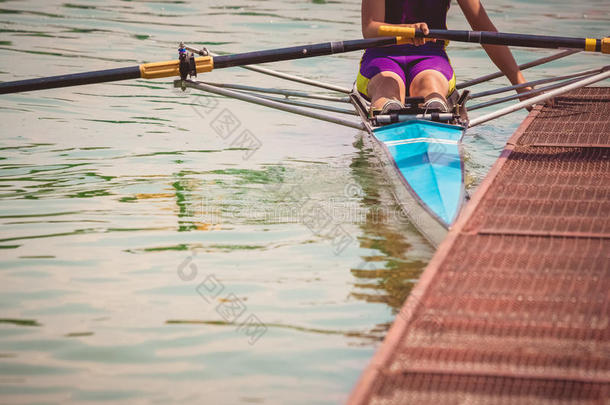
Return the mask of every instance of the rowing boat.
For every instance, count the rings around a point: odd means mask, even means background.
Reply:
[[[383,126],[379,115],[373,121],[370,116],[370,107],[365,99],[355,89],[349,97],[365,125],[368,145],[373,148],[380,161],[387,177],[393,185],[395,199],[400,205],[402,210],[409,218],[412,224],[432,243],[436,245],[443,239],[449,227],[454,221],[465,199],[463,158],[460,143],[466,128],[466,123],[460,121],[459,114],[450,114],[444,119],[448,122],[438,122],[440,114],[423,110],[418,106],[423,100],[406,99],[405,117],[411,113],[411,117],[400,120],[401,112],[394,112],[395,117],[384,117],[389,124]]]
[[[395,197],[405,215],[433,245],[438,245],[458,215],[466,197],[461,142],[466,129],[543,101],[577,88],[610,78],[610,65],[575,73],[472,94],[468,89],[475,85],[501,76],[501,73],[490,74],[458,85],[461,95],[456,90],[452,111],[448,113],[420,109],[422,100],[408,99],[403,110],[387,115],[370,115],[368,102],[354,89],[287,74],[253,64],[333,54],[402,43],[410,38],[426,36],[420,31],[402,27],[381,27],[386,37],[326,43],[231,55],[214,55],[206,49],[196,49],[180,43],[178,60],[145,64],[131,67],[0,83],[0,94],[28,91],[139,78],[149,79],[180,76],[173,84],[182,89],[191,88],[361,130],[367,143],[381,162],[387,177],[393,185]],[[430,30],[430,37],[457,41],[553,48],[571,48],[562,52],[518,66],[523,70],[571,55],[581,50],[610,54],[610,38],[598,39],[550,37],[512,34],[441,30]],[[234,66],[238,66],[263,74],[333,92],[333,95],[201,81],[193,79],[198,73]],[[465,106],[466,101],[510,91],[527,86],[536,87],[524,94],[532,98],[475,118],[469,118]],[[472,111],[513,100],[520,96],[512,95],[470,106],[467,110]]]

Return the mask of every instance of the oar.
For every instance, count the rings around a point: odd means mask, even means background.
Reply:
[[[150,63],[116,69],[102,70],[10,82],[0,83],[0,94],[12,93],[55,88],[142,78],[151,79],[180,76],[184,79],[187,73],[201,73],[223,68],[320,56],[355,51],[378,46],[393,45],[397,43],[397,37],[385,37],[345,41],[331,42],[251,52],[229,55],[195,57],[186,68],[181,60],[174,60],[162,62]]]
[[[610,38],[597,39],[553,37],[491,32],[438,30],[431,29],[429,35],[424,35],[422,31],[407,27],[381,26],[379,32],[384,37],[346,41],[331,42],[221,56],[202,56],[194,58],[142,64],[129,67],[72,74],[0,83],[0,94],[4,94],[20,92],[141,78],[150,79],[180,76],[184,79],[189,74],[207,72],[215,69],[328,55],[360,50],[375,47],[406,43],[415,37],[421,37],[501,45],[511,45],[548,48],[571,48],[606,53],[610,53]]]
[[[608,37],[602,39],[588,38],[580,38],[532,35],[496,32],[478,31],[448,30],[430,29],[429,34],[425,35],[421,30],[417,30],[409,27],[389,26],[381,26],[378,31],[380,36],[394,36],[399,37],[398,42],[403,43],[410,41],[413,38],[429,38],[494,45],[503,45],[553,49],[560,48],[576,49],[593,52],[598,52],[610,54],[610,38]]]

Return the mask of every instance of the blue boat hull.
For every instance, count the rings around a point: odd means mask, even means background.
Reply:
[[[405,185],[414,197],[425,209],[432,216],[446,228],[454,222],[464,201],[464,176],[460,142],[465,131],[463,127],[459,126],[419,120],[411,120],[373,129],[373,134],[379,143],[384,146],[388,154],[392,159]]]

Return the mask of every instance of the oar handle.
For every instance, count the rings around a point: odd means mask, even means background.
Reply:
[[[413,38],[432,38],[462,42],[466,42],[495,45],[519,46],[541,48],[565,48],[578,49],[591,52],[600,52],[606,54],[610,54],[610,37],[600,39],[590,38],[579,38],[533,35],[507,33],[483,31],[442,30],[434,29],[430,29],[427,36],[420,30],[411,27],[391,26],[384,25],[378,28],[378,34],[381,36],[390,36],[397,37],[397,42],[403,43],[407,43],[411,42]]]
[[[416,29],[411,27],[391,26],[383,25],[378,28],[378,36],[390,36],[399,37],[405,39],[412,39],[416,37]]]

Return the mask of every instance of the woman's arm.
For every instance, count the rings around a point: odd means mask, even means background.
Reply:
[[[426,35],[429,31],[426,23],[406,24],[389,24],[384,22],[385,18],[385,0],[362,0],[361,14],[362,32],[364,38],[368,38],[379,37],[378,30],[381,25],[393,25],[411,27],[422,30]],[[413,41],[415,45],[423,45],[426,41],[422,38],[417,38]]]
[[[526,81],[515,61],[511,52],[507,46],[491,45],[483,45],[483,47],[493,62],[507,77],[513,85],[518,84],[525,83]],[[473,30],[480,31],[498,31],[487,14],[480,0],[457,0],[466,18]],[[518,92],[523,92],[532,89],[530,88],[518,89]]]

